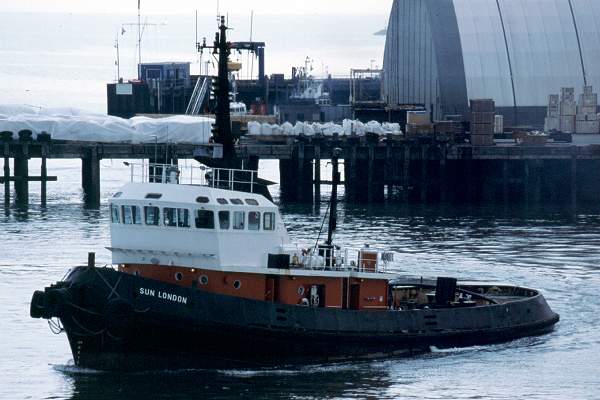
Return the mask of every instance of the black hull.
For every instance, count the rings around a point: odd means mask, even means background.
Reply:
[[[74,270],[63,283],[35,294],[32,303],[32,317],[59,317],[67,333],[76,365],[101,370],[121,370],[273,366],[285,364],[378,358],[413,354],[428,351],[430,347],[459,347],[504,342],[521,337],[542,334],[550,331],[559,319],[540,294],[509,303],[482,307],[434,309],[403,311],[357,311],[290,306],[212,294],[193,288],[184,288],[105,269],[79,267]]]

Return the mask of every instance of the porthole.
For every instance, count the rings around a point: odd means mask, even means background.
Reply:
[[[205,285],[207,285],[209,281],[209,280],[208,276],[204,275],[202,275],[199,279],[200,284]]]
[[[299,286],[297,291],[298,295],[302,296],[303,294],[304,296],[305,290],[303,286]]]
[[[241,281],[237,280],[235,280],[233,284],[234,289],[239,290],[241,287]]]
[[[175,279],[178,281],[181,281],[183,278],[183,274],[181,272],[177,272],[175,275]]]

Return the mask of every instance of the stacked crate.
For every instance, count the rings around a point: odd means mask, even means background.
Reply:
[[[494,134],[495,112],[495,104],[493,100],[489,99],[470,99],[471,117],[471,144],[474,146],[489,146],[494,145]]]
[[[560,98],[558,94],[553,94],[549,96],[548,108],[547,111],[547,115],[545,119],[545,123],[544,130],[548,132],[551,131],[560,131]]]
[[[560,107],[559,130],[564,133],[575,133],[575,121],[577,110],[577,106],[575,101],[575,97],[574,88],[561,88]]]
[[[583,94],[579,96],[579,102],[577,107],[577,111],[575,124],[576,124],[575,130],[577,133],[588,134],[598,134],[600,131],[600,122],[598,118],[597,107],[598,109],[598,95],[593,92],[593,86],[585,86],[584,89]]]
[[[407,114],[407,122],[405,131],[407,139],[415,139],[423,137],[433,136],[434,132],[434,127],[431,122],[430,115],[427,111],[408,111]]]
[[[434,124],[434,128],[436,139],[442,141],[446,140],[452,142],[457,142],[464,141],[464,127],[463,123],[458,121],[445,120],[443,121],[436,121]]]

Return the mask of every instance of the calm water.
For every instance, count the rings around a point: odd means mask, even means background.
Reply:
[[[516,282],[543,290],[550,304],[563,317],[556,331],[543,337],[529,338],[501,345],[439,351],[418,357],[363,363],[349,363],[263,370],[173,371],[116,375],[79,370],[73,367],[66,337],[52,335],[45,321],[29,319],[29,302],[32,292],[60,279],[69,266],[85,263],[87,251],[96,250],[100,262],[109,262],[108,212],[105,204],[98,212],[81,208],[78,162],[55,161],[50,164],[51,173],[59,175],[59,182],[51,184],[48,207],[45,211],[34,205],[26,212],[11,209],[0,217],[0,355],[0,398],[96,399],[119,398],[137,399],[250,398],[405,398],[584,399],[600,398],[600,302],[599,298],[600,209],[581,210],[574,214],[548,209],[533,213],[517,209],[504,210],[444,207],[342,207],[339,241],[356,245],[368,243],[399,252],[399,273],[429,276],[444,275]],[[294,238],[308,245],[314,241],[323,213],[304,206],[284,206],[281,211]],[[121,162],[102,161],[104,199],[116,190],[127,178],[127,171]],[[266,162],[262,167],[265,176],[277,179],[276,164]],[[39,204],[39,194],[34,190],[31,203]]]
[[[166,371],[148,374],[102,374],[74,369],[65,335],[53,336],[44,321],[29,319],[29,303],[32,292],[60,279],[71,265],[86,263],[87,251],[96,251],[99,262],[109,262],[108,214],[105,202],[99,211],[81,208],[79,161],[49,161],[49,172],[60,180],[49,184],[49,206],[40,210],[38,187],[32,187],[32,205],[27,212],[0,208],[0,399],[92,399],[311,398],[546,399],[600,399],[600,268],[600,206],[574,213],[561,210],[485,209],[446,207],[342,207],[338,241],[353,245],[368,243],[399,252],[399,273],[423,276],[445,275],[509,281],[541,289],[562,320],[554,333],[501,345],[442,351],[407,359],[247,371]],[[0,103],[25,103],[49,106],[75,106],[97,111],[105,111],[105,83],[115,77],[113,40],[122,22],[130,22],[133,16],[93,16],[22,14],[0,14]],[[268,72],[288,71],[292,65],[301,65],[307,55],[315,59],[316,73],[327,65],[332,73],[346,73],[352,67],[369,67],[371,59],[381,60],[384,39],[371,35],[386,25],[387,9],[380,16],[327,18],[317,16],[276,18],[256,16],[255,39],[267,41]],[[169,16],[166,26],[148,32],[146,48],[147,59],[193,60],[194,19],[190,16]],[[281,209],[294,239],[308,245],[313,243],[323,215],[310,207],[288,206]],[[129,175],[120,161],[103,160],[102,165],[103,199],[111,195]],[[121,37],[123,75],[131,76],[134,48],[131,34]],[[246,18],[232,16],[234,41],[248,38]],[[263,176],[277,180],[276,164],[263,164]],[[201,21],[201,32],[208,34],[215,28],[211,19]],[[31,171],[39,171],[39,164],[32,160]],[[163,22],[161,17],[152,17],[150,22]]]

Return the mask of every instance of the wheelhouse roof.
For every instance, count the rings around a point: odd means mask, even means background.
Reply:
[[[276,208],[274,204],[263,196],[259,194],[227,190],[203,186],[176,184],[148,183],[129,183],[116,192],[110,200],[111,202],[134,201],[157,203],[155,202],[185,203],[197,205],[213,205],[218,206],[231,205]],[[230,199],[238,199],[244,203],[240,205],[232,203]],[[245,200],[253,200],[258,204],[248,204]],[[223,199],[227,200],[227,204],[220,203],[217,199]],[[204,198],[201,202],[198,198]]]

